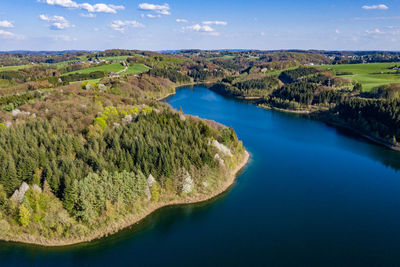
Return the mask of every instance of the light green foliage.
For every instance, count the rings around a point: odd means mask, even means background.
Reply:
[[[146,115],[151,113],[153,111],[152,107],[148,106],[147,106],[141,110],[141,113]]]
[[[81,88],[83,89],[87,89],[87,85],[91,86],[90,87],[90,88],[95,89],[97,89],[99,85],[98,83],[91,80],[87,80],[89,81],[83,81],[81,84]]]
[[[23,204],[19,206],[19,210],[18,215],[19,223],[23,226],[25,227],[29,225],[31,221],[31,214],[27,208],[26,208],[24,204]]]
[[[158,202],[160,197],[161,191],[161,187],[158,182],[156,182],[152,185],[151,192],[151,201],[156,202]]]
[[[94,125],[99,126],[103,131],[107,128],[107,124],[106,120],[102,117],[98,117],[94,119]]]
[[[41,183],[40,179],[41,181],[42,170],[37,168],[34,174],[33,173],[32,183],[38,185],[40,188]]]
[[[99,126],[102,130],[103,131],[108,127],[106,126],[112,125],[115,123],[120,123],[123,118],[128,115],[130,115],[134,118],[135,117],[139,114],[139,109],[136,107],[133,108],[128,110],[125,110],[111,106],[105,108],[104,112],[98,117],[94,119],[94,125],[95,125]],[[142,114],[148,114],[152,112],[152,108],[148,106],[145,106],[141,111]]]
[[[1,130],[6,128],[4,124],[2,123],[0,123],[0,130]]]
[[[33,190],[28,190],[25,196],[24,202],[33,212],[34,213],[39,213],[43,212],[44,213],[48,211],[50,206],[51,199],[49,195],[45,193],[38,192]]]

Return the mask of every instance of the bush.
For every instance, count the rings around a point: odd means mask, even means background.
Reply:
[[[22,204],[21,206],[20,204],[18,216],[19,216],[19,223],[23,226],[25,227],[29,225],[30,223],[31,218],[31,214],[29,210],[26,208],[24,204]]]

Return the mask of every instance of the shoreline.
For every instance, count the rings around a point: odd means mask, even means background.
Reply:
[[[394,151],[400,152],[400,145],[394,145],[386,141],[362,132],[346,124],[347,123],[338,122],[314,116],[312,119],[322,122],[332,127],[345,129],[351,131],[355,134],[369,141]],[[290,114],[310,116],[319,112],[322,110],[313,110],[309,109],[303,110],[294,110],[279,108],[268,105],[259,105],[255,102],[249,104],[252,104],[262,109],[275,111]],[[211,90],[223,96],[231,97],[236,100],[240,101],[249,100],[253,100],[240,97],[228,95],[218,91]],[[256,100],[258,99],[253,99]]]
[[[400,146],[396,146],[384,141],[385,140],[380,140],[379,138],[371,136],[360,131],[350,126],[343,122],[336,122],[338,121],[320,119],[319,121],[323,122],[328,125],[336,128],[348,130],[357,135],[367,140],[376,144],[387,148],[394,151],[400,152]]]
[[[32,245],[43,247],[64,247],[87,243],[115,234],[120,231],[138,224],[148,216],[162,208],[172,206],[186,205],[195,204],[208,201],[213,199],[224,193],[234,185],[237,179],[238,174],[247,164],[250,158],[250,154],[245,149],[244,152],[241,156],[241,160],[229,174],[224,178],[226,179],[215,191],[208,194],[202,194],[186,198],[169,201],[162,203],[153,203],[151,204],[138,214],[133,214],[129,215],[117,222],[112,223],[111,225],[101,230],[96,231],[92,234],[83,238],[66,240],[46,240],[45,238],[37,237],[33,237],[28,235],[21,238],[11,239],[4,239],[0,240],[4,242],[17,243]]]
[[[193,82],[189,83],[176,85],[175,89],[174,87],[174,92],[168,94],[157,99],[155,100],[158,101],[162,101],[166,99],[171,96],[172,96],[176,94],[176,90],[183,87],[198,85],[201,85],[212,84],[216,82]]]

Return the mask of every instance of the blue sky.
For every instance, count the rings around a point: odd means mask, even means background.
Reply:
[[[152,50],[185,49],[193,48],[200,49],[305,49],[350,50],[400,50],[400,0],[381,1],[341,0],[299,0],[295,1],[283,0],[275,1],[263,0],[204,0],[200,1],[178,0],[155,1],[117,0],[2,0],[0,6],[0,50],[67,50],[74,49],[101,50],[113,48]]]

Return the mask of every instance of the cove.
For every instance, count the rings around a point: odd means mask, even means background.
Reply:
[[[298,115],[260,109],[256,106],[221,96],[201,86],[181,88],[166,101],[176,109],[182,108],[185,113],[216,121],[233,127],[251,155],[251,161],[238,177],[236,184],[226,193],[211,201],[200,204],[164,208],[151,215],[139,224],[110,237],[86,244],[62,248],[44,248],[28,245],[0,242],[0,266],[74,266],[204,266],[227,266],[269,265],[276,266],[355,266],[400,265],[400,153],[371,143],[348,132],[336,129],[319,122],[306,119]]]

